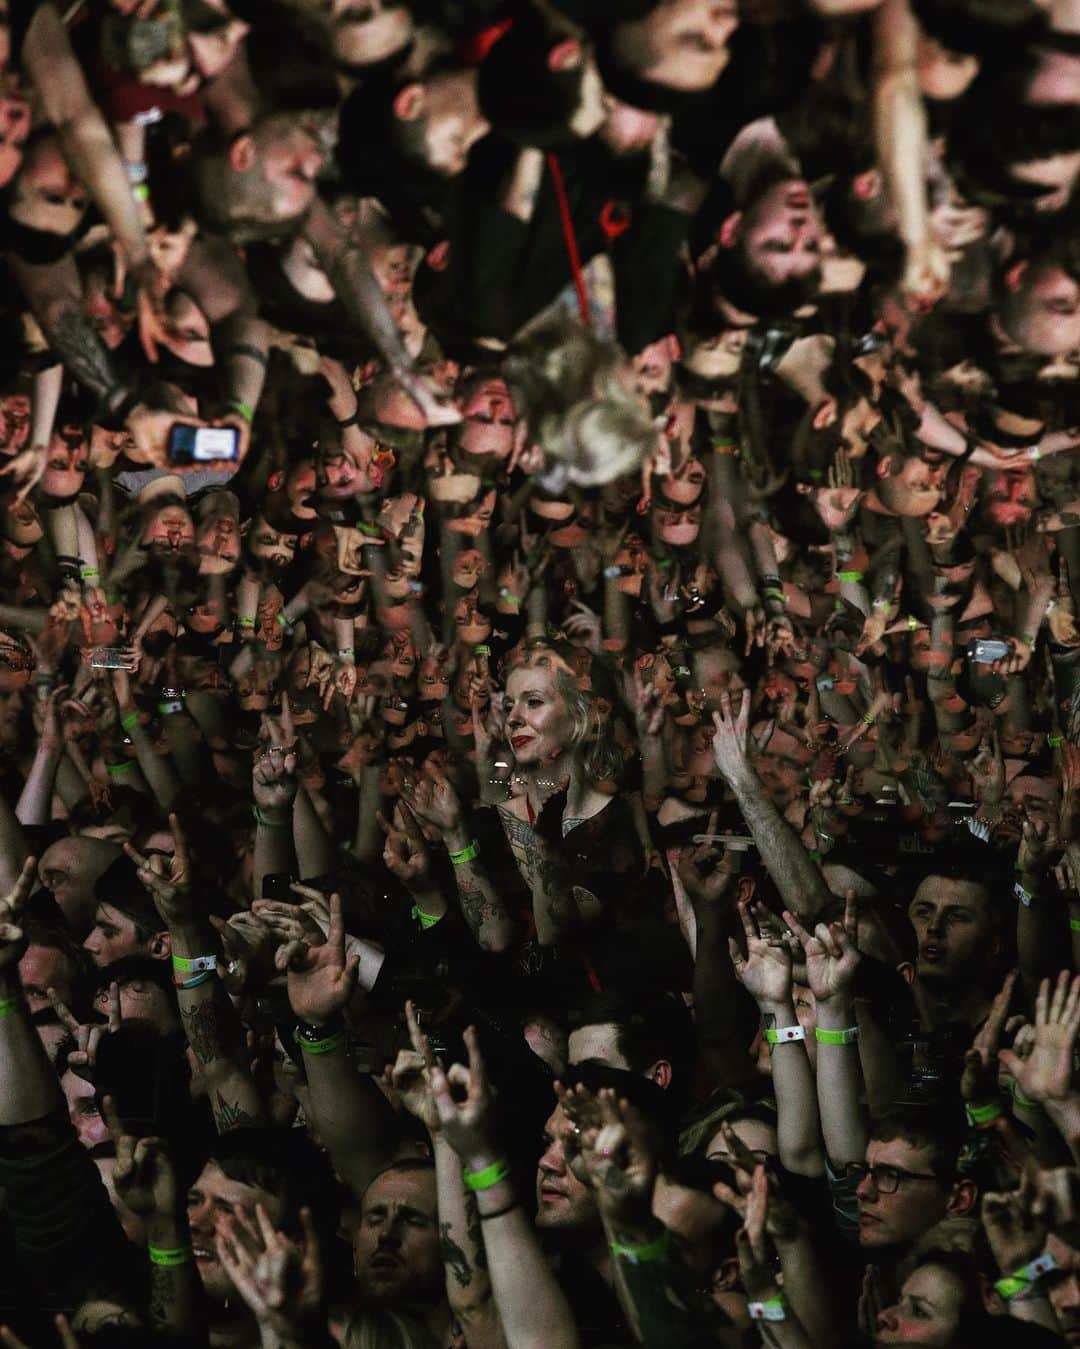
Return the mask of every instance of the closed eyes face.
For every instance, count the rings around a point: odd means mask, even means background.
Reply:
[[[746,251],[751,260],[769,282],[776,284],[805,277],[820,266],[822,222],[806,184],[798,179],[775,184],[766,190],[747,211],[744,223]]]

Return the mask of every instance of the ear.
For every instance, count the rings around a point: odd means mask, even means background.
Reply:
[[[993,1284],[985,1274],[980,1272],[977,1277],[982,1305],[987,1314],[994,1316],[1002,1316],[1006,1314],[1006,1302],[995,1290]]]
[[[682,350],[680,342],[676,335],[672,334],[667,337],[667,344],[669,355],[672,361],[680,361],[682,354]]]
[[[892,476],[893,468],[891,457],[887,455],[882,455],[878,457],[875,469],[876,475],[879,479],[884,479]]]
[[[426,109],[426,92],[424,86],[418,82],[412,82],[401,88],[395,96],[393,102],[394,113],[397,118],[404,121],[414,121],[419,119],[424,113]]]
[[[245,173],[251,169],[255,163],[257,156],[257,150],[253,136],[249,133],[243,133],[235,138],[229,146],[228,155],[230,166],[236,173]]]
[[[666,1090],[670,1085],[672,1078],[672,1067],[669,1061],[661,1059],[655,1062],[647,1072],[646,1076],[662,1089]]]
[[[756,880],[748,876],[744,876],[739,878],[736,895],[737,902],[744,902],[748,904],[751,902],[756,892]]]
[[[1010,292],[1015,293],[1019,291],[1029,264],[1026,260],[1019,261],[1007,271],[1004,277],[1004,284]]]
[[[740,1288],[740,1274],[738,1261],[736,1257],[730,1257],[723,1260],[714,1272],[712,1283],[713,1291],[731,1291]]]
[[[905,982],[911,987],[915,980],[917,971],[914,963],[909,961],[904,961],[896,966],[896,971]]]
[[[947,1204],[947,1212],[949,1216],[961,1216],[974,1211],[978,1198],[978,1187],[973,1181],[960,1181],[953,1185]]]
[[[720,248],[732,248],[737,244],[740,234],[742,215],[742,211],[736,211],[726,218],[719,229],[717,237]]]
[[[571,37],[560,42],[549,50],[547,60],[548,68],[553,72],[564,72],[577,68],[582,63],[582,49],[580,43]]]
[[[167,931],[162,931],[153,934],[148,945],[149,955],[155,960],[168,960],[171,956],[171,934]]]

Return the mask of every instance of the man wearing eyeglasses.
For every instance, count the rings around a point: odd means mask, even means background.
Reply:
[[[940,1109],[929,1113],[916,1109],[900,1111],[877,1122],[867,1145],[865,1164],[847,1168],[853,1182],[859,1176],[857,1188],[859,1245],[874,1252],[874,1258],[903,1255],[919,1237],[946,1217],[959,1217],[973,1212],[978,1196],[975,1184],[958,1176],[957,1167],[961,1135],[951,1130]]]

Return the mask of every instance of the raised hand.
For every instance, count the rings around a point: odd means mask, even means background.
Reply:
[[[98,1051],[104,1037],[120,1029],[122,1019],[118,983],[114,981],[109,985],[107,1024],[95,1023],[81,1024],[51,986],[45,992],[58,1019],[75,1040],[75,1049],[69,1052],[67,1060],[68,1066],[77,1074],[88,1079],[92,1079]]]
[[[456,791],[448,776],[428,763],[418,778],[408,777],[402,786],[401,795],[407,803],[403,809],[403,818],[407,809],[420,821],[445,836],[459,829],[464,822],[462,806]]]
[[[239,1293],[260,1323],[289,1341],[294,1342],[293,1328],[320,1308],[323,1296],[323,1281],[320,1245],[310,1209],[303,1207],[299,1214],[303,1236],[302,1247],[295,1244],[274,1227],[263,1205],[255,1204],[254,1223],[242,1208],[218,1216],[214,1243],[222,1266]]]
[[[845,450],[838,449],[828,470],[826,487],[816,487],[810,484],[798,484],[798,493],[808,496],[815,511],[830,534],[841,532],[850,522],[864,494],[855,484],[855,473],[853,463]]]
[[[648,1220],[658,1167],[655,1151],[645,1122],[637,1109],[624,1100],[618,1100],[612,1088],[601,1088],[596,1097],[603,1124],[591,1135],[590,1146],[582,1148],[582,1155],[603,1219],[614,1227],[635,1227]]]
[[[116,1151],[116,1160],[113,1179],[118,1196],[134,1212],[145,1218],[154,1215],[172,1218],[182,1210],[180,1185],[164,1141],[158,1137],[136,1138],[125,1131],[112,1098],[107,1096],[102,1101],[103,1114]]]
[[[150,896],[163,922],[170,928],[182,925],[191,920],[191,878],[188,848],[178,817],[170,813],[169,822],[175,848],[167,864],[160,858],[148,859],[126,841],[123,846],[126,854],[136,866],[138,878]]]
[[[854,979],[861,957],[857,947],[857,908],[854,891],[847,891],[843,923],[817,924],[812,936],[802,925],[793,913],[784,911],[784,920],[798,938],[803,948],[806,963],[808,983],[817,1001],[826,1002],[834,998],[850,996]]]
[[[5,973],[14,969],[25,950],[25,938],[20,922],[23,908],[31,892],[36,876],[37,858],[29,857],[25,862],[13,888],[0,901],[0,973]]]
[[[379,811],[375,817],[386,835],[383,856],[384,865],[407,888],[411,889],[422,885],[430,876],[430,857],[426,842],[415,817],[403,799],[398,806],[402,823],[400,830]]]
[[[961,1084],[961,1095],[967,1104],[975,1106],[994,1103],[1000,1098],[997,1082],[998,1061],[997,1057],[1001,1034],[1004,1027],[1018,973],[1013,969],[1006,977],[1002,987],[995,998],[988,1016],[976,1035],[970,1048],[965,1055]]]
[[[712,743],[718,769],[723,777],[730,783],[739,778],[750,766],[747,752],[750,703],[750,691],[744,688],[737,713],[733,712],[730,695],[726,690],[720,694],[720,709],[712,713],[715,731]]]
[[[683,848],[678,855],[677,874],[693,904],[714,904],[728,894],[736,874],[735,854],[711,842],[703,842],[691,848]],[[710,815],[706,833],[715,835],[717,824],[716,812]]]
[[[421,1030],[417,1020],[415,1006],[410,1000],[405,1005],[406,1021],[412,1046],[410,1050],[400,1050],[390,1073],[390,1080],[406,1110],[421,1122],[433,1137],[440,1129],[441,1123],[430,1081],[430,1073],[436,1066],[435,1058],[428,1039]]]
[[[760,934],[759,925],[747,901],[743,900],[737,905],[746,938],[747,954],[744,958],[734,937],[729,937],[729,950],[737,978],[760,1006],[773,1006],[786,1003],[791,998],[792,976],[792,963],[790,951],[784,942],[767,940]]]
[[[262,811],[284,814],[290,810],[298,789],[296,739],[287,697],[283,697],[281,721],[264,714],[263,724],[266,740],[254,763],[252,779],[256,806]]]
[[[290,1004],[295,1015],[301,1020],[313,1025],[325,1024],[345,1009],[356,986],[359,958],[356,954],[345,958],[345,930],[340,896],[335,894],[330,897],[330,922],[326,943],[313,947],[302,941],[292,941],[278,949],[275,959],[276,969],[287,973],[287,987]]]
[[[1029,1262],[1043,1250],[1046,1238],[1046,1227],[1036,1216],[1032,1208],[1034,1191],[1029,1177],[1025,1174],[1018,1189],[1001,1193],[989,1192],[983,1196],[980,1216],[987,1239],[1002,1275],[1009,1275]]]
[[[469,1060],[468,1067],[455,1063],[446,1071],[437,1065],[428,1070],[443,1135],[466,1164],[472,1160],[488,1162],[493,1155],[494,1133],[494,1098],[488,1082],[475,1028],[469,1026],[463,1034]],[[452,1088],[457,1088],[456,1098]]]
[[[1072,1094],[1072,1064],[1074,1048],[1080,1025],[1080,975],[1070,976],[1069,970],[1062,970],[1052,988],[1048,978],[1041,981],[1036,1000],[1035,1040],[1028,1058],[1021,1059],[1011,1050],[999,1050],[998,1057],[1026,1099],[1042,1103],[1064,1103]]]

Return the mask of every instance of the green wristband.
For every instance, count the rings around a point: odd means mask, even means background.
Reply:
[[[134,711],[120,718],[120,725],[123,730],[128,731],[136,726],[139,720],[138,713]]]
[[[0,998],[0,1018],[6,1017],[12,1015],[17,1009],[20,1002],[20,998]]]
[[[174,954],[171,959],[174,970],[184,973],[193,973],[212,972],[217,968],[217,957],[213,954],[188,958],[182,957]]]
[[[148,1251],[150,1262],[155,1265],[163,1267],[176,1267],[190,1262],[192,1258],[192,1249],[189,1245],[176,1248],[156,1248],[150,1244]]]
[[[282,829],[288,827],[288,821],[276,821],[264,815],[257,805],[253,805],[252,810],[253,816],[257,823],[262,826],[273,829]]]
[[[492,1188],[510,1175],[511,1169],[509,1163],[504,1160],[499,1160],[476,1172],[463,1171],[463,1178],[466,1188],[473,1192],[478,1192]]]
[[[1070,930],[1074,932],[1080,932],[1080,919],[1072,918],[1069,921]]]
[[[232,411],[236,412],[249,426],[253,423],[254,415],[254,409],[249,405],[239,400],[229,400],[227,407]]]
[[[1000,1103],[988,1104],[990,1105],[977,1106],[965,1105],[965,1113],[969,1124],[977,1128],[982,1128],[1002,1117],[1003,1112]]]
[[[301,1037],[296,1037],[303,1053],[311,1055],[320,1055],[328,1053],[339,1047],[344,1040],[344,1033],[339,1031],[321,1040],[310,1041]]]
[[[835,1030],[829,1030],[819,1027],[815,1027],[815,1039],[819,1044],[844,1045],[855,1043],[859,1040],[860,1033],[858,1025],[850,1028]]]
[[[613,1242],[609,1245],[613,1255],[625,1259],[635,1265],[652,1262],[664,1258],[667,1252],[669,1241],[669,1232],[665,1229],[654,1241],[641,1246],[626,1246]]]
[[[837,571],[836,575],[838,580],[845,583],[854,583],[864,580],[864,572],[856,570]]]
[[[473,860],[479,855],[479,847],[475,838],[464,848],[457,851],[450,851],[449,856],[451,863],[456,866],[464,864]]]
[[[427,930],[439,923],[443,915],[435,915],[425,912],[414,906],[411,911],[411,916],[418,921],[423,929]]]

